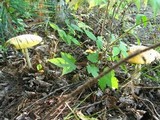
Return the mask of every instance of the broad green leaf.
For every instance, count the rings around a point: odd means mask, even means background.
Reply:
[[[69,54],[61,52],[61,54],[62,58],[57,58],[49,59],[48,61],[54,64],[59,67],[62,67],[63,68],[62,75],[69,73],[76,69],[75,61],[76,63],[76,61],[74,57]]]
[[[76,59],[74,57],[67,53],[61,52],[61,55],[63,59],[69,63],[75,63],[76,61]]]
[[[50,25],[53,29],[57,30],[59,35],[61,39],[67,43],[69,45],[71,45],[71,40],[69,36],[67,35],[65,31],[59,28],[56,24],[52,23],[50,23]],[[72,30],[72,32],[73,32],[73,31]]]
[[[121,50],[117,47],[113,47],[112,53],[112,57],[114,57],[118,55],[119,55]]]
[[[63,69],[62,75],[69,73],[76,69],[76,64],[75,66],[76,59],[72,56],[69,54],[61,52],[61,54],[62,58],[66,61],[65,62]]]
[[[49,24],[52,28],[56,30],[60,30],[60,29],[56,24],[49,22]]]
[[[76,44],[76,45],[80,45],[80,43],[77,39],[73,37],[72,40],[72,42]]]
[[[62,75],[68,74],[69,73],[76,69],[77,68],[72,66],[72,68],[69,64],[68,67],[63,67]]]
[[[92,65],[87,65],[87,69],[88,73],[91,73],[93,77],[97,77],[98,75],[99,70],[98,67],[94,66],[96,65],[90,64]]]
[[[78,22],[78,26],[83,29],[86,30],[84,29],[88,29],[92,30],[92,28],[87,25],[86,24],[82,22]]]
[[[109,87],[111,84],[111,88],[114,89],[118,89],[118,79],[116,77],[112,77],[110,83]]]
[[[142,19],[144,27],[146,27],[148,22],[146,21],[148,20],[147,16],[142,16]]]
[[[147,25],[147,20],[148,20],[147,16],[146,16],[142,14],[137,14],[136,17],[136,24],[141,24],[142,22],[145,28]]]
[[[75,38],[69,35],[67,36],[68,42],[70,42],[68,41],[75,43],[76,45],[80,45],[80,42]]]
[[[75,30],[80,31],[78,32],[83,32],[81,28],[78,26],[74,24],[71,24],[71,27]]]
[[[76,32],[75,31],[72,27],[68,25],[69,34],[75,35]]]
[[[63,30],[58,30],[58,31],[60,38],[68,44],[71,45],[71,43],[70,39],[67,38],[67,35],[65,31]]]
[[[103,47],[103,43],[102,36],[98,36],[96,42],[96,46],[97,44],[98,49],[102,49]]]
[[[67,18],[67,20],[65,20],[65,22],[68,28],[69,34],[75,35],[75,31],[71,25],[70,26],[70,22]]]
[[[108,86],[113,89],[117,89],[118,87],[118,80],[115,76],[114,70],[112,70],[112,71],[105,75],[99,79],[98,84],[102,90],[106,90],[104,89]]]
[[[122,56],[127,57],[128,56],[126,44],[125,43],[121,41],[119,47],[119,48],[121,51]]]
[[[122,56],[127,57],[128,55],[127,51],[121,51]]]
[[[53,64],[54,64],[59,67],[64,67],[65,61],[64,59],[60,58],[55,58],[47,60],[52,63]]]
[[[92,53],[87,56],[87,59],[93,63],[97,63],[98,61],[98,56],[99,56],[97,52],[96,53]]]
[[[91,32],[88,30],[84,30],[87,36],[91,39],[95,41],[97,40],[96,36]]]
[[[127,45],[123,42],[121,41],[119,45],[119,49],[122,51],[127,51],[127,46],[126,48]]]
[[[67,34],[65,40],[68,45],[71,45],[72,41],[72,36],[68,35]]]
[[[67,35],[66,35],[65,31],[61,30],[58,30],[59,36],[64,40],[65,40]]]

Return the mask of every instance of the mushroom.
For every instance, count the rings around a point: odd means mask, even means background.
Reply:
[[[6,42],[7,46],[9,44],[14,46],[15,49],[22,49],[22,51],[24,55],[26,58],[26,59],[29,69],[32,68],[32,67],[29,56],[28,49],[29,48],[30,48],[38,44],[42,41],[42,38],[40,36],[29,34],[25,34],[23,35],[17,36],[10,39]]]
[[[132,63],[136,64],[134,74],[131,79],[133,78],[135,81],[133,81],[138,83],[141,81],[138,81],[138,80],[140,76],[140,72],[139,72],[141,69],[141,64],[151,64],[153,61],[158,60],[160,59],[160,53],[155,50],[151,49],[147,51],[137,55],[136,56],[132,58],[127,61],[128,63]],[[128,51],[128,53],[129,55],[141,50],[143,50],[147,48],[146,46],[139,46],[141,45],[137,46],[136,45],[131,47],[130,47]]]

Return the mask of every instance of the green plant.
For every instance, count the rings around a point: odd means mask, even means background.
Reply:
[[[118,89],[118,80],[115,76],[115,73],[113,69],[112,71],[102,77],[98,80],[98,84],[102,90],[106,90],[104,89],[108,86],[113,89]]]
[[[57,30],[58,34],[59,34],[60,38],[70,45],[71,45],[72,42],[76,44],[76,42],[71,39],[68,38],[68,36],[81,36],[78,34],[82,34],[85,35],[92,41],[96,43],[97,50],[95,51],[97,52],[89,53],[87,57],[87,58],[89,62],[86,68],[89,74],[90,74],[94,77],[97,77],[99,74],[99,67],[98,67],[101,62],[101,59],[99,59],[99,52],[101,51],[105,53],[103,54],[106,54],[104,49],[103,51],[103,45],[104,41],[102,36],[97,36],[97,37],[93,34],[92,30],[93,29],[84,23],[79,21],[77,21],[77,24],[69,24],[69,23],[67,20],[66,23],[68,28],[68,32],[67,33],[63,30],[59,28],[56,24],[52,23],[50,23],[50,25],[53,29]],[[67,61],[63,58],[63,54],[61,53],[62,58],[54,58],[49,60],[49,62],[50,62],[58,66],[58,67],[62,67],[63,69],[62,75],[72,72],[76,68],[75,65],[75,61],[71,60],[70,62],[65,62]],[[113,47],[113,54],[109,57],[112,57],[112,60],[116,58],[116,57],[119,58],[118,56],[121,54],[124,56],[127,56],[127,49],[125,44],[121,41],[120,40],[119,45]],[[105,80],[109,82],[103,82],[103,83],[103,86],[100,81],[100,84],[99,85],[101,89],[104,89],[104,85],[113,88],[118,88],[111,82],[117,82],[114,84],[118,84],[114,75],[115,74],[113,70],[110,76],[112,76]],[[102,81],[106,78],[105,77],[100,80],[101,81]],[[75,66],[73,67],[68,67],[70,66]],[[78,43],[77,45],[79,45]],[[112,48],[111,46],[110,48]],[[118,60],[120,59],[116,59]]]
[[[20,32],[24,31],[26,26],[27,26],[24,21],[25,18],[27,18],[31,17],[30,9],[31,9],[29,6],[28,2],[27,2],[23,0],[3,0],[0,4],[0,19],[1,17],[0,22],[0,37],[2,38],[3,42],[11,36],[15,36],[18,32]]]
[[[123,36],[124,37],[129,34],[133,35],[137,40],[138,45],[139,44],[141,43],[140,39],[136,34],[135,30],[133,29],[142,24],[145,28],[148,24],[149,20],[146,15],[138,13],[143,3],[146,7],[149,3],[151,5],[155,14],[157,14],[159,3],[158,1],[154,2],[149,0],[145,0],[140,2],[140,0],[136,1],[131,0],[113,1],[101,0],[97,1],[97,0],[78,1],[72,0],[74,1],[67,1],[67,5],[68,3],[70,8],[75,11],[76,10],[81,7],[87,5],[89,6],[88,14],[90,14],[90,10],[96,8],[97,11],[101,11],[99,10],[105,11],[100,20],[103,19],[109,21],[108,23],[102,22],[102,27],[101,31],[103,32],[105,27],[104,28],[104,24],[110,24],[107,26],[114,26],[107,29],[109,34],[109,39],[110,40],[106,41],[104,36],[102,35],[95,35],[93,31],[94,31],[91,27],[83,22],[75,20],[72,20],[75,22],[71,22],[68,20],[66,20],[66,29],[63,29],[59,27],[55,24],[50,22],[50,26],[55,30],[58,32],[60,38],[64,41],[69,45],[73,43],[77,45],[80,45],[81,36],[84,35],[88,38],[87,39],[96,44],[96,48],[95,52],[91,53],[89,53],[87,57],[88,61],[87,66],[86,68],[88,73],[92,75],[93,77],[97,77],[99,74],[100,70],[99,66],[101,63],[102,58],[99,58],[99,53],[102,52],[104,56],[105,55],[107,54],[106,62],[109,61],[115,62],[120,60],[120,56],[126,57],[128,55],[127,52],[127,46],[123,40]],[[116,77],[115,76],[115,72],[113,69],[113,71],[109,73],[100,79],[98,84],[103,91],[107,85],[108,86],[112,88],[118,88],[118,81]],[[137,7],[137,12],[138,10],[135,20],[135,24],[133,27],[123,27],[124,25],[125,26],[125,21],[123,22],[125,15],[126,12],[132,3],[135,3]],[[121,32],[117,32],[116,28],[121,28],[122,33]],[[126,67],[122,64],[121,68],[126,71]],[[108,46],[105,46],[104,42],[108,42]],[[114,25],[114,21],[115,20],[119,23]],[[84,4],[84,3],[88,3],[89,4]],[[121,27],[120,26],[121,24],[123,26]]]
[[[61,58],[57,58],[49,59],[48,61],[54,64],[59,67],[63,68],[62,75],[68,74],[69,73],[76,69],[76,64],[75,66],[76,59],[74,57],[67,53],[61,52]]]
[[[58,33],[61,39],[67,43],[69,45],[71,45],[72,42],[76,44],[76,45],[80,45],[79,41],[72,35],[74,31],[73,32],[71,28],[68,30],[70,30],[68,34],[63,30],[59,28],[56,24],[50,22],[50,26],[54,29],[58,31]]]

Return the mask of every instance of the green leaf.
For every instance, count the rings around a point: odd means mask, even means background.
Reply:
[[[58,30],[59,35],[61,39],[69,44],[69,42],[67,40],[67,36],[65,32],[66,31],[61,30]]]
[[[80,43],[77,39],[73,37],[72,40],[72,42],[76,44],[76,45],[80,45]]]
[[[86,24],[82,22],[78,22],[78,26],[83,29],[83,30],[88,29],[92,30],[92,28],[87,25]]]
[[[124,42],[122,42],[121,40],[119,47],[119,48],[121,51],[122,56],[127,57],[128,56],[127,49],[126,45],[127,46]]]
[[[80,31],[78,32],[83,32],[81,28],[78,26],[74,24],[71,24],[71,27],[75,30]]]
[[[42,64],[38,64],[36,67],[38,71],[42,69],[42,67],[43,69]]]
[[[69,73],[76,69],[76,67],[71,67],[69,64],[68,67],[63,67],[62,75],[68,74]]]
[[[119,47],[113,47],[112,53],[112,57],[114,57],[118,55],[119,55],[121,50],[120,51]]]
[[[99,79],[98,84],[102,90],[106,90],[104,89],[108,86],[113,89],[117,89],[118,87],[118,80],[115,76],[114,70],[112,70],[112,71],[105,75]]]
[[[62,73],[62,75],[67,74],[71,72],[76,69],[76,64],[75,66],[76,59],[72,56],[69,54],[61,52],[61,54],[62,58],[57,58],[49,59],[48,61],[54,64],[59,67],[62,67],[63,68]]]
[[[72,39],[73,37],[69,35],[66,35],[66,38],[64,39],[68,45],[71,45],[72,41]]]
[[[67,18],[65,21],[65,22],[68,28],[69,34],[75,35],[75,31],[71,25],[70,26],[70,22]]]
[[[98,48],[98,49],[102,49],[103,47],[103,41],[102,36],[98,36],[97,39],[96,44]]]
[[[60,29],[56,24],[49,22],[49,24],[52,28],[56,30],[60,30]]]
[[[76,61],[76,59],[74,57],[67,53],[61,52],[61,55],[63,59],[69,63],[75,63]]]
[[[68,25],[69,34],[75,35],[75,31],[72,27]]]
[[[62,67],[63,68],[65,64],[65,60],[61,58],[52,58],[54,59],[49,59],[48,61],[54,64],[59,67]]]
[[[97,40],[97,39],[93,33],[88,30],[84,30],[87,36],[91,39],[95,41]]]
[[[80,45],[80,42],[75,38],[69,35],[67,36],[67,40],[71,45],[71,42],[75,43],[76,45]]]
[[[120,41],[119,48],[121,51],[127,51],[127,47],[125,46],[127,46],[124,42]]]
[[[87,65],[87,69],[88,73],[91,73],[93,77],[97,77],[98,75],[99,70],[98,67],[97,67],[93,64],[89,65]]]
[[[142,22],[145,28],[147,26],[147,22],[146,21],[148,20],[147,16],[146,16],[142,14],[137,14],[136,17],[136,24],[140,24]]]
[[[87,59],[93,63],[97,63],[98,61],[98,56],[99,56],[97,52],[95,53],[90,53],[87,57]]]

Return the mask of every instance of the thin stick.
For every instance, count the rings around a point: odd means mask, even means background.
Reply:
[[[96,83],[97,83],[98,80],[102,77],[107,74],[114,69],[115,69],[123,63],[135,56],[151,49],[153,49],[159,46],[160,46],[160,43],[156,43],[158,44],[155,44],[143,50],[138,51],[121,60],[116,64],[110,68],[106,70],[99,74],[99,76],[97,76],[97,77],[90,80],[86,82],[82,85],[80,86],[72,92],[69,94],[64,96],[66,97],[62,98],[62,101],[61,101],[54,106],[53,107],[51,106],[52,107],[44,117],[42,120],[45,120],[49,117],[50,113],[55,111],[58,107],[66,102],[66,101],[80,93],[81,91],[91,86]]]

